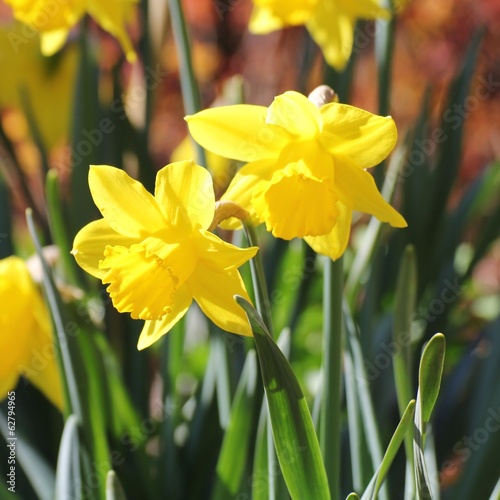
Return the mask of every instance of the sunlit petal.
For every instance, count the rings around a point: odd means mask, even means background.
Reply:
[[[187,283],[196,301],[205,315],[211,319],[215,324],[224,330],[229,332],[247,336],[251,336],[252,332],[246,315],[244,311],[235,301],[232,297],[236,294],[240,295],[249,300],[244,284],[238,271],[234,270],[217,272],[213,270],[209,267],[200,265],[196,270],[192,278]]]
[[[259,247],[240,248],[225,242],[215,235],[207,231],[202,231],[196,241],[197,248],[200,256],[200,261],[204,265],[211,268],[215,271],[228,271],[237,268],[255,256]]]
[[[406,227],[407,224],[403,217],[384,199],[378,190],[371,174],[359,168],[346,157],[343,160],[336,163],[335,174],[335,187],[340,200],[352,209],[371,214],[382,222],[387,222],[396,227]]]
[[[335,103],[324,105],[320,110],[323,120],[324,134],[321,141],[323,146],[333,155],[346,155],[361,168],[368,168],[376,165],[386,158],[395,146],[397,139],[397,130],[392,117],[381,117],[352,106]]]
[[[154,197],[144,187],[141,183],[133,179],[120,169],[108,166],[90,166],[89,177],[89,186],[95,203],[110,227],[121,234],[133,238],[143,236],[161,229],[166,225],[165,221]]]
[[[185,118],[188,124],[189,130],[194,139],[202,146],[208,150],[225,157],[247,162],[251,162],[262,159],[277,157],[282,147],[289,139],[289,135],[283,129],[266,124],[267,107],[242,104],[208,109]]]
[[[268,112],[266,118],[266,123],[278,126],[283,128],[291,134],[299,136],[303,139],[314,137],[320,130],[322,119],[318,108],[306,97],[298,92],[288,91],[281,95],[276,97],[268,108]]]
[[[167,223],[183,233],[185,229],[187,233],[196,227],[207,229],[212,221],[215,204],[215,200],[212,179],[208,171],[195,165],[193,161],[183,161],[168,165],[159,171],[156,178],[155,197]]]

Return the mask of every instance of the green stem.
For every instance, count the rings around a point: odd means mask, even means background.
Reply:
[[[184,15],[181,3],[181,0],[169,0],[169,4],[172,29],[178,56],[180,70],[181,88],[185,113],[189,115],[193,114],[201,110],[201,103],[199,91],[193,68],[189,38]],[[204,149],[193,141],[196,153],[197,163],[206,167],[206,161]]]
[[[390,104],[391,82],[394,43],[396,23],[396,17],[394,13],[389,21],[381,20],[377,23],[377,30],[375,42],[375,54],[378,70],[378,94],[379,114],[386,117],[390,112]],[[381,186],[383,177],[384,161],[374,170],[374,177],[378,186]],[[393,12],[393,0],[385,0],[385,7],[389,9]]]
[[[256,309],[264,321],[270,333],[273,334],[272,321],[271,307],[261,256],[259,251],[250,262],[252,278],[256,304]],[[252,222],[242,221],[243,223],[249,246],[258,246],[257,238],[255,229],[251,223]]]
[[[323,318],[324,325],[323,348],[323,360],[322,364],[323,372],[322,398],[320,428],[320,442],[332,500],[340,500],[340,461],[341,405],[342,348],[342,306],[343,272],[342,257],[336,261],[327,259],[325,263],[324,277]]]

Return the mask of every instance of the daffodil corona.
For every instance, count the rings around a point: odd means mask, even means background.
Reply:
[[[338,259],[347,246],[353,209],[368,213],[396,227],[405,227],[406,223],[402,216],[386,202],[379,192],[372,177],[365,169],[376,165],[388,156],[397,141],[397,131],[392,118],[377,116],[352,106],[332,102],[318,107],[302,94],[290,91],[275,98],[269,108],[253,105],[238,105],[208,109],[186,118],[192,137],[205,148],[218,154],[248,163],[235,176],[223,198],[237,203],[248,212],[256,223],[265,222],[267,228],[274,236],[286,239],[301,237],[317,252]],[[225,227],[233,229],[238,227],[238,221],[232,219]]]
[[[62,389],[57,364],[51,329],[50,317],[37,288],[33,281],[24,261],[18,257],[12,256],[0,261],[0,299],[2,306],[0,313],[0,350],[2,357],[0,364],[0,400],[4,399],[9,391],[13,390],[17,384],[20,376],[24,376],[36,387],[43,392],[50,401],[58,407],[62,409]]]
[[[244,310],[233,299],[235,293],[249,299],[237,268],[256,254],[257,248],[240,249],[223,241],[208,230],[214,217],[215,203],[212,180],[208,171],[190,161],[169,164],[157,173],[154,197],[122,170],[108,166],[91,166],[89,174],[89,184],[94,201],[104,217],[87,225],[76,236],[72,252],[80,266],[106,284],[114,305],[120,312],[129,312],[133,318],[146,320],[137,347],[141,349],[149,346],[172,328],[187,311],[193,299],[213,322],[226,331],[243,335],[252,335]]]
[[[265,34],[289,26],[305,25],[312,37],[321,49],[328,64],[338,69],[343,69],[347,62],[352,51],[354,36],[354,28],[358,19],[388,19],[391,13],[382,7],[380,0],[253,0],[254,6],[249,26],[250,31],[257,34]]]
[[[126,29],[126,23],[130,20],[136,0],[51,0],[5,0],[12,7],[15,18],[40,32],[42,53],[46,55],[52,55],[60,49],[66,40],[70,30],[74,27],[85,14],[89,14],[102,28],[117,38],[123,47],[128,60],[132,62],[137,58]]]

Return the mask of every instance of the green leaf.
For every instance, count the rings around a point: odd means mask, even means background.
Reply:
[[[243,370],[231,408],[229,425],[226,430],[216,469],[217,477],[213,498],[220,499],[233,498],[242,491],[246,477],[246,464],[256,421],[255,414],[255,402],[257,378],[257,364],[255,351],[250,351],[247,355]]]
[[[267,500],[270,498],[269,491],[270,491],[268,473],[269,468],[268,451],[268,425],[269,415],[265,398],[264,400],[261,409],[257,431],[253,465],[252,484],[252,500]]]
[[[126,500],[126,496],[122,486],[114,470],[109,470],[107,474],[106,481],[106,500]]]
[[[422,418],[423,429],[421,429],[425,435],[425,427],[428,423],[439,393],[444,362],[446,345],[444,334],[438,333],[432,337],[425,347],[421,359],[419,371],[419,386],[420,406]]]
[[[413,424],[413,419],[415,411],[415,400],[411,400],[408,404],[387,448],[381,463],[362,497],[362,500],[372,500],[376,498],[381,486],[387,475],[390,467],[402,442]]]
[[[35,444],[31,442],[24,433],[21,427],[16,430],[17,443],[16,452],[16,460],[22,469],[29,481],[33,489],[40,500],[52,500],[54,496],[55,484],[55,479],[54,470],[47,460],[40,452]],[[0,412],[0,432],[8,444],[8,431],[7,418],[4,413]],[[6,498],[11,499],[14,498],[10,492]],[[0,498],[3,499],[2,492],[0,488]],[[0,484],[4,485],[4,480]]]
[[[264,386],[267,398],[274,441],[278,458],[289,493],[293,499],[313,498],[318,500],[330,498],[327,479],[311,416],[304,396],[292,368],[270,335],[258,314],[250,303],[240,296],[235,296],[236,301],[241,305],[247,314],[253,331]]]
[[[348,496],[347,498],[346,496],[346,500],[358,500],[361,498],[354,492],[350,493]]]
[[[78,418],[75,414],[71,414],[66,421],[62,435],[59,451],[56,475],[55,500],[65,500],[70,498],[77,500],[83,497],[81,489],[82,481],[80,465],[80,446],[78,432]]]
[[[417,394],[417,405],[415,417],[414,455],[417,490],[417,494],[418,498],[432,498],[432,491],[426,464],[425,455],[425,445],[426,429],[439,392],[445,355],[445,336],[439,333],[433,336],[425,347],[421,358],[419,372],[419,388]]]
[[[413,391],[411,379],[412,373],[411,338],[412,319],[416,306],[417,282],[417,274],[415,250],[412,245],[408,245],[405,250],[400,268],[396,290],[396,296],[394,318],[393,337],[396,348],[393,357],[393,369],[400,417],[404,414],[406,402],[413,398]],[[407,473],[406,478],[410,483],[405,485],[405,491],[406,498],[411,498],[415,489],[413,469],[413,438],[411,434],[407,434],[405,438],[405,448]]]

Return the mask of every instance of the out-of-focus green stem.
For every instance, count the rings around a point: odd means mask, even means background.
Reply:
[[[342,365],[342,306],[343,272],[342,257],[336,261],[326,259],[324,271],[323,320],[323,359],[322,363],[323,377],[321,414],[320,425],[320,445],[330,488],[331,500],[340,500],[340,445],[341,423],[341,387]]]
[[[396,21],[396,17],[394,11],[394,2],[391,0],[385,0],[384,7],[390,10],[393,14],[389,20],[379,20],[376,26],[375,55],[378,71],[378,110],[380,115],[385,116],[390,113],[390,104],[391,82],[392,67]],[[374,171],[374,177],[378,186],[382,185],[383,173],[383,161]]]
[[[273,334],[272,321],[272,317],[269,297],[262,260],[259,251],[256,255],[250,262],[256,305],[257,310],[267,326],[270,333]],[[256,232],[251,222],[243,221],[243,223],[249,246],[258,246]]]
[[[169,4],[172,29],[178,56],[180,72],[181,86],[185,113],[189,115],[197,112],[201,110],[201,104],[199,91],[193,68],[189,38],[182,6],[180,0],[169,0]],[[197,143],[193,142],[196,153],[197,163],[206,167],[205,151]]]

